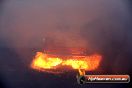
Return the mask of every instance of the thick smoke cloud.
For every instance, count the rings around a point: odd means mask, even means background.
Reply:
[[[32,59],[32,56],[28,55],[32,51],[28,48],[35,48],[33,51],[47,47],[80,47],[87,48],[87,52],[98,53],[103,54],[103,59],[101,65],[102,70],[107,72],[120,73],[131,73],[131,58],[132,46],[131,15],[131,10],[127,1],[119,0],[62,0],[7,0],[3,0],[0,4],[0,47],[7,47],[14,50],[20,57],[19,61],[27,66]],[[5,68],[9,68],[6,65]],[[12,61],[18,59],[13,59]],[[6,61],[1,60],[4,62]]]
[[[68,47],[80,46],[81,47],[88,47],[90,48],[91,46],[96,47],[106,42],[106,40],[114,38],[118,40],[119,39],[123,39],[124,35],[124,27],[129,18],[129,14],[125,5],[123,1],[106,1],[102,0],[98,1],[77,1],[75,4],[74,1],[64,1],[60,0],[54,1],[25,1],[7,0],[3,6],[3,11],[1,21],[2,22],[1,27],[2,27],[1,34],[2,38],[7,42],[9,46],[16,47],[39,47],[39,46],[44,44],[44,39],[49,38],[53,40],[51,41],[57,42],[56,44],[64,45]],[[104,34],[104,36],[101,35]]]

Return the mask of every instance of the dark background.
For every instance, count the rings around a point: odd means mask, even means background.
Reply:
[[[42,51],[48,47],[82,47],[87,49],[87,52],[95,53],[100,53],[103,57],[102,61],[99,68],[95,71],[91,72],[87,72],[87,74],[127,74],[132,75],[132,66],[131,68],[132,60],[132,15],[132,1],[130,0],[69,0],[39,0],[41,1],[35,0],[0,0],[0,88],[118,88],[128,88],[132,87],[130,83],[128,84],[94,84],[78,85],[76,79],[77,71],[70,71],[66,73],[58,75],[36,71],[30,68],[30,64],[34,56],[37,51]]]

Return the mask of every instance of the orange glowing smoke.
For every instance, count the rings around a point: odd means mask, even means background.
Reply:
[[[47,54],[45,54],[41,52],[37,52],[36,55],[31,64],[31,66],[33,69],[42,70],[52,70],[59,69],[59,67],[68,66],[70,66],[72,70],[73,69],[78,69],[80,72],[78,73],[81,73],[80,68],[81,69],[82,69],[86,71],[96,70],[94,69],[98,68],[99,64],[101,60],[101,56],[97,54],[96,54],[89,56],[73,56],[69,57],[66,59],[61,58],[57,57],[52,57]]]

